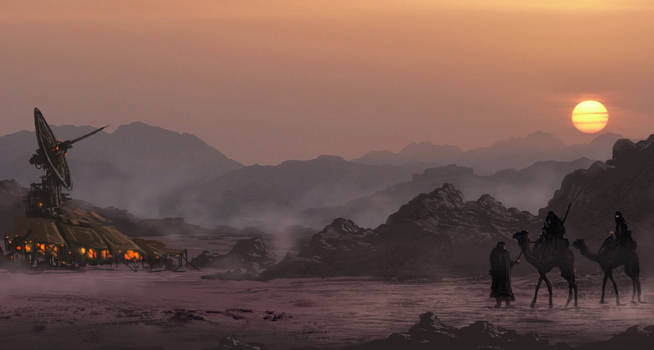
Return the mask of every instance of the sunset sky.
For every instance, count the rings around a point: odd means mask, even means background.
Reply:
[[[273,164],[286,159],[309,159],[321,154],[334,154],[352,158],[374,149],[397,150],[413,141],[453,144],[468,148],[486,145],[501,138],[524,135],[539,130],[552,132],[570,143],[590,140],[571,125],[570,112],[583,99],[595,99],[605,104],[611,117],[606,131],[640,138],[654,132],[654,2],[650,1],[412,0],[300,0],[98,1],[78,0],[24,1],[0,0],[0,131],[2,135],[24,129],[33,129],[32,109],[37,105],[52,124],[117,125],[138,121],[197,135],[230,157],[247,164]]]

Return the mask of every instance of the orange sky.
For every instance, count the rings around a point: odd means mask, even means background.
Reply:
[[[247,163],[275,163],[285,159],[308,159],[324,153],[355,157],[371,149],[398,149],[412,141],[456,144],[467,148],[484,145],[501,138],[525,135],[536,130],[551,131],[571,142],[588,140],[571,126],[569,114],[576,103],[587,97],[605,102],[611,117],[607,130],[638,138],[654,132],[654,41],[654,10],[649,1],[443,1],[235,0],[186,2],[158,0],[130,1],[34,1],[0,1],[0,78],[1,134],[33,128],[31,110],[38,105],[53,124],[118,125],[137,120],[197,135],[232,158]]]

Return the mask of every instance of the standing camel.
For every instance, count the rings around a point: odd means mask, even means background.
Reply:
[[[636,294],[638,298],[638,303],[641,303],[641,288],[639,276],[640,268],[638,255],[631,242],[615,241],[610,244],[606,244],[597,254],[590,251],[583,239],[574,240],[573,246],[578,249],[582,255],[589,259],[598,263],[603,271],[604,275],[602,286],[602,291],[600,303],[605,304],[605,291],[608,278],[613,284],[617,304],[620,305],[618,288],[612,274],[614,269],[624,265],[624,272],[629,276],[632,281],[632,303],[636,303]]]
[[[577,287],[575,280],[574,263],[574,257],[573,252],[567,247],[567,240],[557,238],[550,240],[539,240],[536,244],[533,249],[529,245],[529,239],[527,230],[513,234],[513,238],[516,239],[526,260],[537,269],[539,276],[531,306],[534,307],[536,303],[539,289],[543,280],[547,287],[549,294],[549,308],[553,307],[552,296],[552,285],[547,275],[554,267],[558,267],[563,278],[568,282],[569,292],[566,307],[570,304],[574,293],[574,306],[578,306]]]

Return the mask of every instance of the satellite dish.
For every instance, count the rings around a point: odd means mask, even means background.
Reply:
[[[63,201],[68,199],[66,194],[61,192],[62,187],[68,190],[72,190],[71,174],[67,163],[66,156],[68,151],[75,143],[95,134],[106,128],[107,126],[97,129],[87,134],[72,140],[62,141],[57,139],[39,109],[35,107],[34,112],[34,116],[36,136],[39,147],[34,155],[30,158],[30,163],[39,169],[45,170],[45,176],[42,176],[41,183],[35,183],[31,185],[27,200],[28,204],[27,211],[28,215],[33,216],[53,216],[60,212],[61,205]]]
[[[58,142],[47,122],[38,108],[35,108],[34,115],[36,135],[39,147],[39,151],[36,152],[43,154],[43,159],[47,162],[46,167],[46,171],[51,170],[58,179],[63,187],[68,190],[72,190],[72,185],[69,167],[65,158],[65,150],[59,148],[59,144],[62,142]]]

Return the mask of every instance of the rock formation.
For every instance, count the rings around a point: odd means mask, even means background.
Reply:
[[[249,272],[255,272],[272,265],[275,261],[268,250],[263,240],[258,237],[238,240],[234,246],[227,254],[223,255],[205,251],[192,260],[193,264],[199,267],[209,267],[233,269],[244,269]]]
[[[528,213],[504,206],[489,195],[484,195],[475,201],[464,202],[462,193],[452,185],[446,184],[430,193],[420,194],[389,217],[385,223],[373,230],[361,228],[351,221],[341,218],[337,219],[314,236],[309,244],[301,250],[297,256],[288,256],[279,264],[264,273],[263,278],[299,276],[370,275],[393,277],[432,277],[445,270],[486,266],[488,250],[498,239],[510,243],[513,232],[525,229],[536,229],[539,224],[538,218]]]
[[[549,202],[548,206],[540,211],[541,217],[549,210],[563,211],[569,203],[573,203],[569,218],[566,224],[568,237],[584,239],[591,245],[598,246],[607,236],[609,231],[614,229],[614,214],[616,210],[622,211],[641,250],[654,244],[654,237],[650,234],[654,228],[654,217],[650,214],[654,206],[654,134],[647,139],[636,143],[623,138],[614,144],[612,159],[605,162],[596,162],[589,169],[575,171],[564,178],[560,188]]]

